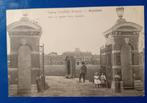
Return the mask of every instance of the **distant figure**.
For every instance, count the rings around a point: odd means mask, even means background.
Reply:
[[[83,78],[83,82],[85,82],[85,78],[87,71],[87,65],[86,67],[85,62],[82,62],[82,67],[81,65],[80,71],[79,82],[81,82],[81,78]]]
[[[100,76],[100,75],[97,71],[94,75],[94,83],[96,88],[100,88],[101,83]]]
[[[101,81],[101,83],[102,87],[106,87],[106,77],[103,72],[100,77]]]

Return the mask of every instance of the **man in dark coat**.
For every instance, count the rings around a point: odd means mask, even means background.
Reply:
[[[85,62],[82,62],[82,67],[81,65],[80,71],[79,82],[81,82],[81,78],[83,78],[83,82],[85,82],[85,78],[87,71],[87,65],[86,67]]]

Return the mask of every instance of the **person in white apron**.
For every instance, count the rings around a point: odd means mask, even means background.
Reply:
[[[97,71],[94,75],[94,83],[96,88],[100,88],[101,83],[100,79],[100,75]]]

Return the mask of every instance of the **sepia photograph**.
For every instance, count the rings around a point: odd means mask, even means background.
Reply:
[[[62,8],[15,9],[6,11],[7,31],[7,53],[8,75],[8,96],[11,97],[113,97],[117,96],[121,97],[132,96],[144,96],[145,94],[144,86],[145,82],[144,77],[144,16],[144,6],[104,6],[102,7],[84,7]]]

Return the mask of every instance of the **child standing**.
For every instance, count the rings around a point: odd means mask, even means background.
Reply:
[[[101,84],[100,77],[100,75],[97,71],[94,75],[94,83],[96,88],[99,88]]]
[[[102,87],[106,87],[106,77],[103,72],[100,77]]]

